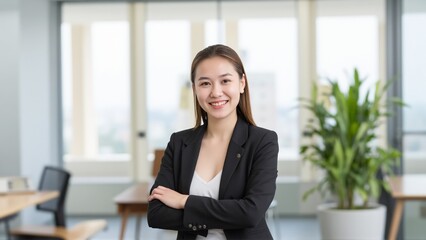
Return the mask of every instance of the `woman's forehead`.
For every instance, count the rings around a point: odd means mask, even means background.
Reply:
[[[196,76],[202,75],[206,75],[205,74],[214,76],[218,77],[226,75],[235,75],[236,72],[234,67],[230,61],[224,58],[220,57],[211,57],[213,58],[208,58],[201,61],[196,68]]]

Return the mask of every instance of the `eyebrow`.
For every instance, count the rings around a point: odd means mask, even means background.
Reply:
[[[227,73],[219,75],[219,78],[222,78],[228,76],[232,76],[232,74],[230,73]],[[199,80],[197,81],[206,80],[210,80],[210,78],[208,77],[201,77],[197,79]]]

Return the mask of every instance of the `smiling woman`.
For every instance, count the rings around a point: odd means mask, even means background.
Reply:
[[[196,55],[191,66],[191,79],[194,98],[196,117],[195,127],[172,134],[166,149],[159,172],[149,196],[148,223],[151,227],[157,228],[178,230],[178,239],[273,239],[265,220],[265,213],[274,198],[276,187],[278,149],[277,133],[256,126],[252,117],[248,81],[241,59],[235,51],[229,47],[219,44],[205,48]]]
[[[201,108],[205,110],[207,115],[210,117],[209,121],[214,121],[226,117],[231,114],[235,114],[236,108],[240,99],[240,94],[244,93],[245,81],[246,83],[245,76],[240,76],[233,68],[229,61],[221,57],[211,57],[213,58],[206,59],[199,63],[196,72],[196,78],[193,83],[194,91]]]

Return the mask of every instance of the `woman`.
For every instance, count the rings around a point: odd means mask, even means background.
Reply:
[[[163,157],[161,167],[149,197],[148,221],[149,227],[178,230],[177,239],[272,239],[265,220],[265,213],[274,197],[276,187],[278,146],[276,133],[256,126],[252,117],[247,77],[242,63],[237,53],[229,47],[222,45],[215,45],[206,48],[198,53],[193,61],[191,69],[191,79],[195,104],[196,123],[194,128],[172,134]]]

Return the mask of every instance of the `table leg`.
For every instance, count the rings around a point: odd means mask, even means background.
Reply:
[[[8,219],[6,219],[5,222],[5,228],[7,240],[11,240],[12,239],[10,233],[10,228]]]
[[[402,200],[398,199],[397,201],[396,199],[396,203],[394,211],[391,225],[390,232],[388,240],[396,240],[400,223],[401,218],[404,205],[404,200]]]
[[[140,230],[141,220],[142,216],[139,214],[137,215],[136,228],[135,239],[139,240],[140,238]]]
[[[121,216],[122,220],[121,223],[120,240],[123,240],[124,238],[126,227],[127,219],[129,214],[129,210],[126,208],[125,208]]]

